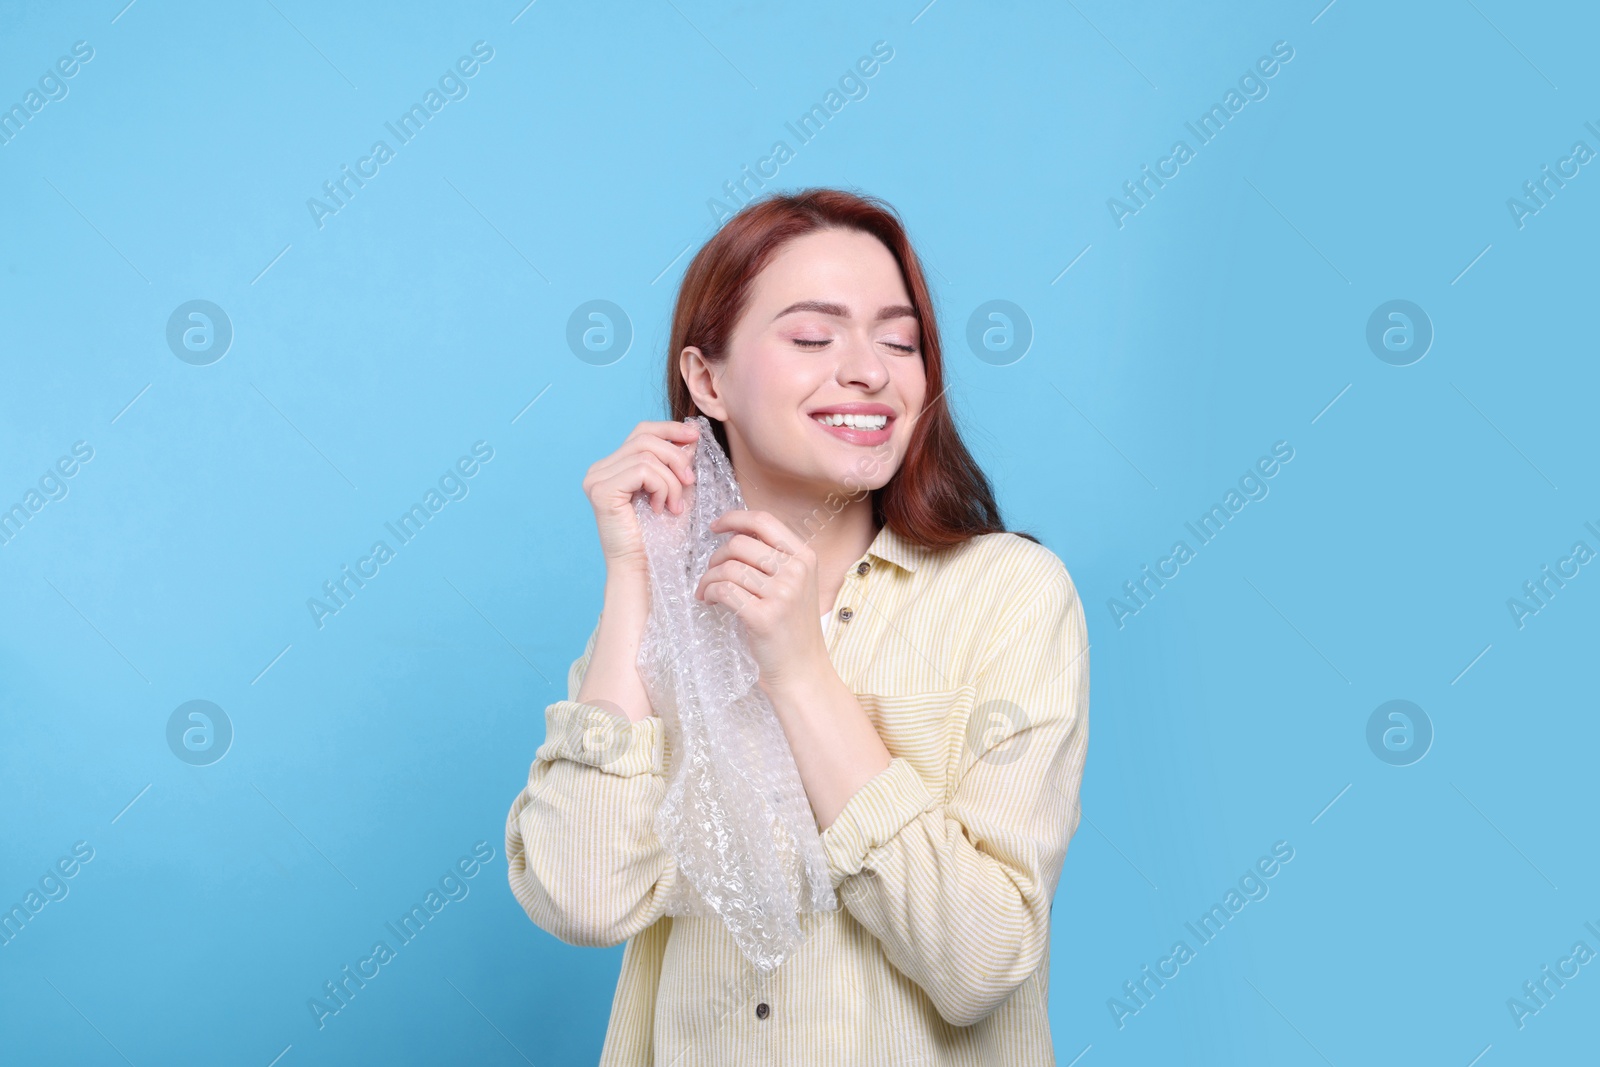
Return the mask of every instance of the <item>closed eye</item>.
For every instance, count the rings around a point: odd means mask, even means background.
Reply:
[[[795,338],[792,343],[813,350],[828,345],[832,341],[825,339],[814,339]],[[884,345],[907,354],[912,354],[916,352],[916,346],[887,341],[882,341]]]

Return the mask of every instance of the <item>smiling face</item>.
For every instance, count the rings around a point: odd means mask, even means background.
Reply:
[[[700,412],[725,423],[731,459],[744,486],[825,497],[830,490],[850,494],[886,484],[902,462],[914,419],[924,403],[926,383],[918,322],[896,259],[877,237],[855,230],[833,228],[815,231],[787,242],[756,277],[721,364],[708,364],[694,347],[683,349],[680,365]]]

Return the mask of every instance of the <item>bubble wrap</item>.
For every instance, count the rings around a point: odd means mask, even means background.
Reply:
[[[665,914],[720,917],[746,958],[764,974],[774,970],[802,940],[799,912],[834,910],[836,903],[818,830],[786,737],[768,696],[757,684],[759,668],[749,650],[744,624],[731,609],[699,600],[693,594],[713,552],[734,535],[707,529],[715,517],[745,506],[731,466],[704,416],[684,420],[701,431],[693,456],[694,482],[684,487],[682,514],[653,513],[648,494],[640,490],[633,500],[648,561],[651,604],[637,665],[651,703],[663,723],[669,749],[668,788],[656,816],[657,834],[676,859],[680,877]]]

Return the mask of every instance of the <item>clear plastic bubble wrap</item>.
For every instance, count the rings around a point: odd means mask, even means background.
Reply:
[[[757,683],[760,669],[749,650],[743,622],[728,608],[696,599],[694,592],[713,552],[734,535],[708,530],[717,516],[745,506],[731,466],[704,416],[683,420],[699,428],[700,440],[693,453],[694,482],[684,487],[682,514],[653,513],[647,492],[633,498],[650,570],[651,604],[637,665],[652,705],[663,723],[669,750],[668,789],[655,818],[658,835],[676,859],[680,877],[665,914],[721,917],[743,954],[764,974],[774,970],[802,940],[799,912],[832,910],[837,906],[819,833],[786,737],[769,698]]]

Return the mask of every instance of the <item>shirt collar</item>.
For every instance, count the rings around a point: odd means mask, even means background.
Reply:
[[[900,567],[908,572],[914,572],[926,553],[921,546],[895,533],[886,523],[880,529],[867,550],[868,555]]]

